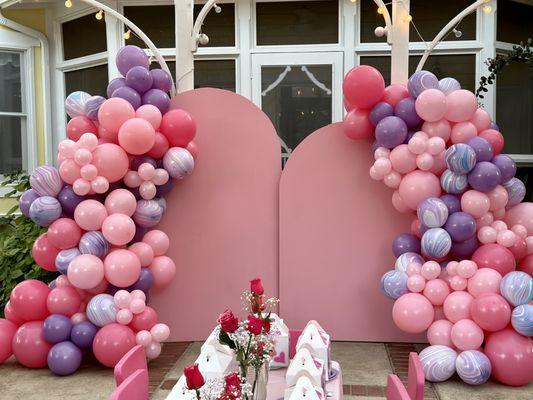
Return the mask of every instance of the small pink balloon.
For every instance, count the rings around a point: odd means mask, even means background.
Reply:
[[[149,181],[143,181],[139,187],[139,192],[142,198],[146,200],[150,200],[154,198],[157,192],[156,186],[155,186],[153,182]]]
[[[116,306],[122,309],[129,308],[132,298],[131,299],[131,294],[126,290],[119,290],[115,293],[114,297],[114,301]]]
[[[169,179],[169,174],[166,170],[162,168],[159,168],[155,170],[154,178],[153,176],[152,181],[154,184],[159,186],[167,183]]]
[[[455,291],[462,291],[466,289],[468,280],[464,278],[457,275],[453,276],[452,276],[449,282],[450,283],[450,287]]]
[[[468,281],[468,292],[475,297],[477,297],[484,293],[499,293],[499,288],[502,277],[499,272],[491,268],[479,268],[475,274]]]
[[[143,119],[147,121],[153,126],[154,130],[158,130],[162,119],[162,115],[159,109],[153,105],[149,104],[145,104],[138,108],[135,113],[135,117]]]
[[[450,261],[446,266],[446,270],[449,276],[453,276],[457,275],[457,270],[458,262],[456,261]]]
[[[74,157],[74,155],[78,147],[76,143],[72,140],[68,139],[65,139],[60,142],[58,146],[58,150],[59,154],[63,156],[66,159]]]
[[[422,126],[422,131],[426,132],[429,137],[441,137],[446,143],[449,139],[451,134],[451,125],[446,119],[442,119],[434,122],[425,122]]]
[[[91,181],[96,178],[98,174],[98,170],[95,166],[91,164],[83,165],[80,169],[80,177],[86,180]]]
[[[470,139],[477,136],[477,131],[475,126],[470,122],[461,122],[454,124],[451,130],[451,139],[452,143],[466,143]]]
[[[133,239],[136,230],[134,221],[127,215],[117,213],[108,216],[103,222],[101,230],[106,240],[113,245],[120,246],[127,244]]]
[[[95,287],[104,279],[104,267],[100,258],[90,254],[81,254],[74,258],[70,263],[68,267],[67,274],[70,283],[74,286],[81,289],[90,289]]]
[[[142,242],[138,242],[131,245],[128,249],[137,255],[141,263],[141,267],[148,267],[152,262],[154,258],[154,254],[153,250],[149,244]]]
[[[107,195],[105,202],[105,207],[109,215],[114,214],[122,214],[126,215],[130,217],[135,213],[137,204],[135,197],[129,190],[123,189],[116,189]]]
[[[451,331],[453,324],[449,321],[445,319],[436,320],[436,321],[432,323],[427,332],[427,339],[431,345],[443,345],[449,347],[454,347],[451,339]]]
[[[445,114],[446,119],[451,122],[462,122],[471,119],[478,107],[477,100],[474,94],[468,90],[460,89],[450,93],[446,96],[447,106],[447,110]]]
[[[468,293],[464,291],[456,291],[449,294],[445,300],[443,306],[444,313],[446,317],[450,322],[454,323],[462,319],[471,319],[471,314],[470,310],[472,302],[474,298]]]
[[[147,358],[151,360],[156,358],[160,355],[161,351],[161,347],[160,343],[156,342],[151,342],[146,348],[146,354]]]
[[[416,169],[416,156],[409,149],[408,145],[402,144],[393,149],[390,153],[390,160],[393,169],[399,173],[404,174],[408,173]],[[380,148],[375,151],[377,155],[377,153]]]
[[[525,240],[528,235],[527,230],[523,225],[518,224],[511,226],[511,230],[519,237]]]
[[[150,180],[154,177],[155,173],[155,168],[152,164],[148,163],[144,163],[139,166],[138,171],[140,178],[146,181]]]
[[[87,317],[85,313],[83,312],[77,312],[70,317],[72,323],[75,325],[87,320]]]
[[[170,243],[169,237],[161,230],[151,230],[145,234],[142,241],[148,244],[152,247],[155,256],[160,256],[164,255],[168,251]]]
[[[146,347],[152,342],[152,337],[151,333],[147,330],[142,330],[136,333],[136,343],[139,345]]]
[[[427,142],[428,141],[420,137],[414,136],[409,140],[407,147],[408,146],[409,151],[414,154],[419,155],[425,152],[426,150]]]
[[[378,181],[382,180],[383,178],[383,176],[378,173],[374,167],[373,165],[369,170],[369,174],[372,179]]]
[[[407,287],[411,292],[418,293],[423,291],[426,284],[426,282],[424,278],[420,275],[412,275],[408,277],[407,282]]]
[[[401,175],[397,172],[395,171],[391,171],[390,173],[384,176],[383,181],[387,187],[391,188],[392,189],[396,189],[398,188],[400,184],[402,179]]]
[[[73,187],[73,191],[79,196],[83,196],[87,195],[90,191],[91,190],[91,186],[90,182],[84,179],[80,178],[75,180],[72,186]]]
[[[97,147],[98,143],[98,137],[94,134],[89,132],[82,134],[77,143],[79,145],[78,146],[91,152]]]
[[[67,159],[60,163],[59,172],[60,176],[64,182],[71,185],[78,179],[81,177],[80,172],[80,166],[72,159]]]
[[[451,330],[451,339],[453,344],[460,350],[466,351],[467,350],[476,350],[480,347],[483,342],[484,337],[483,330],[473,321],[469,319],[463,319],[456,322],[453,326]]]
[[[508,202],[508,192],[503,186],[499,185],[491,191],[487,193],[490,201],[490,210],[493,211],[505,208]]]
[[[135,283],[139,277],[141,268],[140,261],[134,253],[128,250],[121,249],[117,249],[106,256],[104,263],[105,276],[108,282],[118,287],[128,287]]]
[[[67,276],[63,275],[59,275],[56,279],[56,287],[59,287],[72,286],[72,285],[68,279]]]
[[[440,279],[432,279],[427,281],[425,287],[423,291],[423,295],[434,305],[438,306],[443,304],[446,298],[449,294],[450,290],[446,282]]]
[[[410,263],[407,265],[406,272],[407,273],[409,277],[410,276],[416,275],[420,275],[422,266],[420,264],[414,263]]]
[[[153,340],[157,341],[158,342],[163,342],[169,338],[170,334],[170,330],[168,326],[168,325],[162,323],[158,323],[151,328],[150,332],[152,336]]]
[[[441,269],[440,264],[434,261],[428,261],[423,264],[423,265],[421,269],[421,275],[427,280],[435,279],[439,276],[441,272]]]
[[[490,226],[494,220],[494,217],[492,213],[491,212],[487,212],[482,216],[480,218],[476,219],[476,223],[478,231],[481,227],[487,226]]]
[[[458,276],[466,279],[470,278],[476,273],[478,268],[477,264],[473,261],[469,260],[463,260],[458,263],[456,270]]]
[[[434,122],[441,120],[447,112],[447,102],[446,95],[438,89],[426,89],[417,98],[415,104],[415,108],[418,115],[425,121]]]
[[[132,299],[140,299],[144,301],[146,301],[146,295],[142,290],[136,289],[132,291],[131,294]]]
[[[96,193],[101,194],[106,192],[109,188],[109,182],[105,177],[101,176],[97,176],[91,183],[91,189]]]
[[[420,170],[424,171],[428,171],[433,167],[434,163],[434,159],[432,155],[426,152],[423,153],[417,156],[416,161],[417,166]]]
[[[471,119],[470,118],[470,122],[474,124],[478,132],[481,132],[485,130],[490,128],[491,118],[487,111],[483,110],[482,108],[478,108],[474,113]]]
[[[383,157],[386,158],[390,158],[391,150],[388,149],[384,147],[379,147],[375,150],[374,155],[374,159],[376,160]],[[400,145],[401,146],[396,146],[398,147],[402,146]]]
[[[507,224],[503,221],[499,220],[495,220],[491,225],[491,227],[495,229],[498,233],[507,230],[508,228]]]
[[[103,204],[96,200],[88,199],[90,200],[85,200],[78,204],[74,212],[74,218],[77,224],[83,229],[88,231],[95,230],[99,230],[107,216],[107,211]]]
[[[124,182],[128,187],[133,188],[139,187],[143,181],[142,180],[137,171],[128,171],[124,177]]]
[[[154,286],[158,287],[162,287],[167,285],[171,282],[175,275],[176,271],[176,267],[172,259],[166,256],[156,256],[149,268],[153,274],[154,280]]]
[[[116,321],[120,324],[124,325],[128,325],[132,320],[133,316],[132,312],[128,309],[121,309],[117,312],[116,317]]]
[[[378,158],[374,163],[374,167],[378,173],[384,176],[392,171],[392,164],[390,160],[386,158]]]
[[[461,205],[462,211],[466,212],[470,214],[475,218],[480,218],[489,211],[490,201],[488,197],[485,193],[479,192],[475,190],[469,190],[462,195],[461,200]]]
[[[446,144],[444,140],[442,138],[438,137],[432,137],[428,139],[426,147],[427,152],[432,155],[435,156],[439,154],[445,150]]]
[[[408,293],[403,295],[395,301],[392,312],[394,323],[402,330],[409,333],[419,333],[424,331],[432,324],[434,317],[434,308],[427,298],[420,294],[416,293]]]
[[[74,156],[74,160],[80,167],[89,164],[92,160],[92,152],[84,148],[80,148],[78,149],[77,149]]]
[[[145,301],[141,300],[143,299],[136,298],[132,300],[130,304],[129,309],[133,314],[139,314],[143,312],[145,310],[146,306]]]

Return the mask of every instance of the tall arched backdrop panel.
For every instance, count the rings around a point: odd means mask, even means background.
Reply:
[[[369,143],[346,139],[341,122],[320,129],[305,139],[292,154],[285,167],[280,183],[280,261],[279,268],[280,290],[280,313],[291,327],[302,327],[309,319],[316,319],[338,340],[375,341],[390,341],[425,340],[419,337],[401,333],[391,319],[392,302],[379,292],[380,276],[393,266],[394,260],[390,246],[394,236],[409,229],[410,219],[399,214],[391,204],[391,190],[370,179],[368,172],[372,159]]]
[[[199,154],[193,174],[179,183],[167,198],[168,209],[159,227],[170,235],[171,243],[169,254],[177,265],[177,275],[171,286],[154,292],[149,303],[158,310],[160,319],[171,326],[171,341],[203,339],[216,324],[216,318],[227,306],[237,310],[241,308],[239,295],[250,279],[259,276],[263,277],[267,293],[278,296],[278,187],[281,167],[279,139],[268,117],[252,103],[243,97],[230,92],[216,89],[199,89],[179,94],[173,101],[173,107],[184,109],[193,115],[197,124],[196,142],[199,148]]]

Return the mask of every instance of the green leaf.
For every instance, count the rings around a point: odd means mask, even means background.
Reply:
[[[235,349],[236,347],[235,343],[233,342],[227,333],[222,330],[220,330],[219,338],[219,342],[223,344],[228,345],[231,349]]]

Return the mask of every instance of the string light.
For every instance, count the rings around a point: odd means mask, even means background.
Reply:
[[[491,13],[492,11],[492,6],[490,5],[487,5],[483,6],[483,11],[487,14]]]
[[[460,38],[462,36],[462,32],[461,31],[454,28],[452,31],[454,34],[456,38]]]
[[[66,8],[71,8],[73,4],[71,0],[66,0],[64,4]]]
[[[356,3],[357,0],[350,0],[352,4],[353,3]]]
[[[220,6],[216,4],[215,5],[214,10],[217,14],[221,13],[222,10]]]
[[[125,40],[129,40],[131,36],[131,30],[128,29],[126,32],[124,32],[123,36]]]
[[[377,12],[377,13],[381,15],[384,14],[384,7],[378,7]]]
[[[407,15],[405,18],[405,22],[407,23],[411,22],[413,18],[412,15]]]
[[[95,14],[95,18],[98,20],[102,20],[103,18],[103,10],[101,10]]]

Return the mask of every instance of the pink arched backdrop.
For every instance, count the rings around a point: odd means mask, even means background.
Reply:
[[[280,313],[291,328],[301,328],[310,318],[319,320],[336,340],[397,341],[422,339],[401,333],[394,325],[391,318],[392,303],[379,292],[380,276],[395,262],[389,247],[393,237],[409,228],[409,218],[398,215],[391,205],[391,191],[367,177],[371,163],[370,144],[351,141],[343,135],[341,124],[328,125],[308,136],[293,153],[282,174],[278,137],[268,117],[250,101],[231,92],[214,89],[198,89],[176,96],[172,106],[188,110],[197,120],[197,141],[200,150],[194,174],[178,184],[167,200],[167,212],[160,226],[171,238],[170,256],[175,260],[178,269],[176,278],[171,286],[152,294],[151,304],[158,309],[160,319],[171,326],[171,340],[203,340],[215,326],[217,315],[227,307],[240,310],[240,294],[252,277],[262,276],[268,294],[281,296]]]

